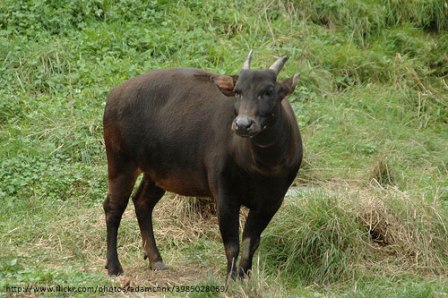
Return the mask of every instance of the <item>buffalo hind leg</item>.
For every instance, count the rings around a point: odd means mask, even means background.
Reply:
[[[109,188],[108,193],[103,205],[105,213],[107,229],[107,256],[106,267],[109,275],[119,275],[123,273],[123,270],[118,258],[117,249],[117,239],[118,229],[121,221],[122,215],[126,208],[136,179],[138,174],[137,169],[132,163],[123,163],[118,167],[114,167],[109,164],[109,180],[108,178]]]
[[[136,193],[133,197],[133,201],[135,206],[135,210],[141,233],[141,234],[145,256],[149,258],[150,265],[153,270],[163,270],[168,268],[164,263],[156,245],[153,229],[152,216],[153,209],[166,191],[158,187],[145,175]]]
[[[249,271],[251,270],[252,266],[252,262],[253,256],[259,245],[260,241],[261,234],[268,224],[280,206],[281,202],[276,206],[271,206],[268,208],[259,208],[256,210],[250,210],[247,218],[243,233],[242,248],[242,253],[241,260],[239,266],[239,277],[242,278],[249,275]]]

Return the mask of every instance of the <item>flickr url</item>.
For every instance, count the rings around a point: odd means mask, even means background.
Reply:
[[[134,287],[130,286],[126,287],[108,286],[62,286],[58,285],[52,286],[41,286],[33,285],[31,286],[6,286],[5,289],[7,293],[121,293],[119,292],[128,293],[143,293],[147,292],[158,293],[184,293],[203,292],[218,293],[227,291],[227,286],[211,286],[207,285],[187,286],[136,286]]]

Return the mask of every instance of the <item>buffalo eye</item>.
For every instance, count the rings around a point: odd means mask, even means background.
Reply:
[[[264,98],[268,98],[272,97],[273,93],[272,89],[267,89],[263,91],[262,92],[257,98],[258,100],[262,100]]]

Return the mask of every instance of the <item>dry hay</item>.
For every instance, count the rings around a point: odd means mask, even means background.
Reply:
[[[369,195],[370,196],[361,197],[361,204],[359,204],[357,212],[357,217],[363,226],[367,228],[370,239],[373,243],[383,247],[400,246],[400,244],[406,243],[408,239],[406,230],[399,216],[396,215],[387,205],[383,200],[377,197]]]
[[[448,221],[439,211],[437,207],[437,196],[432,203],[423,198],[417,198],[407,193],[401,191],[396,187],[389,186],[385,188],[374,180],[373,183],[363,188],[359,188],[356,194],[358,201],[352,206],[359,223],[366,229],[368,237],[367,245],[369,249],[365,251],[366,266],[376,266],[385,273],[388,269],[393,274],[399,271],[415,272],[415,273],[435,275],[446,274],[439,249],[445,249],[445,261],[448,257],[446,248],[445,248],[448,235],[447,228]],[[438,245],[435,240],[439,241]]]
[[[316,186],[315,190],[321,190],[329,196],[341,198],[339,202],[347,213],[352,214],[365,232],[364,243],[365,250],[359,253],[363,255],[364,262],[358,266],[375,266],[380,270],[417,272],[421,273],[438,274],[444,271],[442,263],[434,246],[437,239],[446,243],[447,235],[447,219],[439,213],[437,206],[437,195],[432,203],[428,199],[420,198],[400,190],[396,187],[389,184],[384,185],[374,179],[368,184],[362,181],[348,180],[339,180],[327,181]],[[170,229],[184,241],[193,242],[200,237],[207,236],[212,238],[216,241],[221,242],[216,215],[216,208],[205,207],[213,201],[191,202],[191,198],[176,196],[172,198],[167,198],[159,211],[161,217],[171,210],[170,218],[165,218],[166,222],[160,227],[159,233],[164,234]],[[243,227],[248,212],[247,208],[241,208],[240,226]]]
[[[192,243],[201,238],[220,240],[217,218],[215,214],[215,209],[214,204],[211,199],[201,198],[193,198],[183,197],[178,195],[168,194],[156,207],[154,211],[153,220],[155,225],[154,229],[157,241],[162,243],[166,240],[177,242],[187,242]]]
[[[199,227],[203,228],[209,232],[218,232],[218,225],[216,204],[214,200],[210,198],[198,197],[186,197],[179,195],[169,194],[167,198],[163,199],[167,201],[161,203],[159,207],[155,212],[154,216],[155,220],[160,216],[165,216],[169,213],[171,218],[181,223],[180,228],[184,230],[184,233],[190,233],[196,236],[200,236],[200,232],[195,229],[193,230],[188,230],[195,227]],[[249,211],[244,205],[240,210],[240,228],[243,228]],[[220,241],[221,239],[219,233],[214,237]],[[214,225],[211,230],[210,225]]]
[[[355,217],[365,232],[363,251],[359,252],[364,260],[355,266],[392,274],[405,271],[432,274],[446,274],[440,254],[435,250],[446,244],[448,233],[447,219],[437,208],[437,197],[433,202],[402,192],[395,187],[389,186],[385,187],[375,183],[367,185],[354,181],[343,181],[339,180],[321,183],[315,189],[324,192],[327,197],[338,197],[338,202],[350,216]],[[162,255],[170,268],[166,271],[150,271],[147,260],[143,260],[140,234],[132,202],[128,207],[123,218],[119,236],[119,253],[125,272],[123,279],[133,285],[158,285],[193,284],[209,276],[225,276],[224,252],[213,202],[193,199],[167,194],[156,207],[154,212],[155,236]],[[81,267],[76,267],[85,272],[107,272],[104,268],[106,249],[105,233],[106,229],[103,210],[99,205],[98,208],[88,208],[69,216],[59,218],[46,230],[47,234],[36,241],[33,245],[39,247],[38,251],[46,250],[47,267],[59,269],[63,260]],[[206,262],[201,265],[195,260],[188,260],[177,248],[188,248],[200,240],[208,241],[216,251],[210,252],[211,258],[215,255],[223,258],[222,266],[214,266]],[[32,245],[29,250],[25,249],[20,253],[27,258],[32,258],[35,253]],[[247,213],[247,209],[242,208],[239,225],[243,226]],[[64,230],[60,227],[71,227]]]
[[[347,216],[346,220],[354,219],[359,225],[359,234],[356,247],[353,253],[353,266],[380,273],[393,275],[402,272],[438,276],[447,274],[448,252],[448,214],[439,199],[440,194],[436,191],[430,195],[421,193],[417,194],[400,191],[396,186],[380,184],[375,178],[368,183],[361,181],[336,179],[328,181],[315,183],[313,187],[306,188],[312,197],[327,198],[333,198],[340,209]],[[300,202],[306,204],[307,199]],[[308,207],[303,204],[303,209]],[[335,229],[334,233],[339,233]]]
[[[213,199],[205,197],[186,197],[179,195],[168,195],[172,198],[169,198],[171,207],[170,210],[174,213],[183,218],[194,218],[198,217],[201,219],[209,219],[213,216],[216,216],[216,204]]]

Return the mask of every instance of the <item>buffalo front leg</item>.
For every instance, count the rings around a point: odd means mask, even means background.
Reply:
[[[227,276],[226,280],[228,280],[229,276],[233,279],[237,278],[236,277],[237,269],[237,260],[239,252],[239,213],[240,205],[235,202],[229,198],[224,198],[222,197],[217,199],[217,209],[219,225],[220,230],[225,250],[227,261]]]
[[[118,229],[121,221],[122,215],[125,210],[128,203],[131,192],[137,176],[136,168],[129,165],[124,165],[119,172],[115,171],[115,168],[109,170],[109,190],[106,198],[103,204],[106,219],[107,231],[107,256],[106,267],[109,275],[119,275],[123,273],[123,270],[118,258],[117,249],[117,239]]]
[[[152,213],[155,206],[164,194],[166,191],[158,187],[145,175],[133,199],[135,210],[141,233],[141,234],[145,256],[149,258],[150,265],[153,270],[163,270],[168,268],[164,263],[156,245],[153,229],[152,218]]]
[[[242,250],[242,254],[240,263],[239,268],[239,277],[242,278],[248,275],[252,267],[252,262],[253,256],[258,247],[260,243],[261,234],[277,211],[281,204],[281,201],[278,205],[260,208],[254,210],[250,210],[247,218],[243,233]]]

